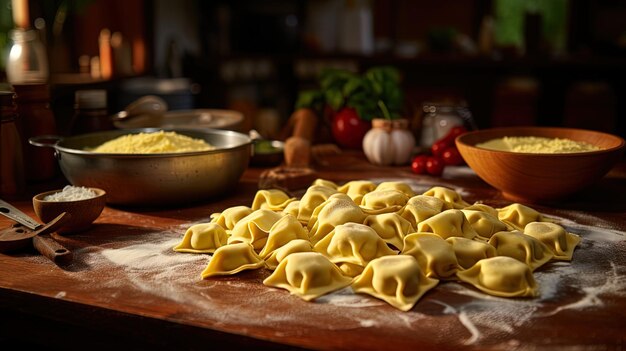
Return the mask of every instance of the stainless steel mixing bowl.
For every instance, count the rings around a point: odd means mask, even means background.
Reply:
[[[107,192],[107,202],[111,204],[140,206],[159,206],[178,205],[205,199],[226,192],[234,187],[247,167],[252,150],[251,139],[246,135],[237,132],[207,129],[151,128],[121,130],[93,133],[63,138],[46,136],[32,138],[28,141],[35,146],[54,148],[62,172],[72,185],[101,188]],[[122,135],[139,133],[156,132],[160,130],[174,131],[180,134],[204,140],[217,148],[215,150],[195,152],[159,154],[123,154],[97,153],[86,151]]]

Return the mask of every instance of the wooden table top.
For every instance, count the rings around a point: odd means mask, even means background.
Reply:
[[[142,209],[107,207],[89,230],[72,235],[54,237],[74,253],[73,263],[65,268],[57,266],[33,250],[0,255],[0,343],[16,342],[70,349],[85,347],[204,348],[212,346],[234,348],[296,348],[361,350],[402,349],[438,350],[513,349],[583,349],[622,350],[626,345],[626,173],[623,161],[599,183],[570,199],[552,205],[530,205],[541,212],[559,218],[569,231],[580,234],[583,239],[571,263],[551,263],[535,273],[542,295],[532,299],[507,299],[488,296],[469,286],[454,282],[441,283],[422,298],[410,312],[402,312],[370,296],[353,294],[347,288],[308,303],[282,290],[264,286],[261,281],[271,273],[263,269],[215,279],[201,280],[200,273],[207,264],[208,256],[176,253],[171,250],[191,224],[208,221],[210,214],[235,205],[251,205],[261,169],[252,168],[246,171],[238,187],[221,198],[179,208]],[[510,204],[466,167],[447,168],[444,177],[416,176],[406,167],[377,167],[366,162],[361,154],[349,153],[329,160],[327,165],[318,167],[318,176],[340,183],[356,179],[390,179],[406,181],[418,191],[441,185],[455,188],[469,203],[480,200],[497,208]],[[30,200],[10,202],[35,218]],[[13,223],[1,217],[0,229]]]

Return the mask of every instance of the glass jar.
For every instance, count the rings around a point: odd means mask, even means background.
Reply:
[[[437,140],[447,135],[451,128],[458,126],[464,126],[469,129],[477,129],[471,113],[467,106],[460,104],[459,105],[453,104],[425,102],[422,106],[423,115],[420,142],[420,146],[428,148]]]
[[[13,43],[10,51],[6,69],[7,77],[10,84],[34,84],[47,82],[49,75],[47,54],[44,46],[40,39],[37,31],[30,29],[15,29],[9,33]]]
[[[16,123],[17,113],[15,102],[15,94],[10,91],[0,91],[0,120],[1,124],[0,129],[0,194],[3,198],[12,199],[17,198],[24,190],[24,173],[22,151],[22,143]]]

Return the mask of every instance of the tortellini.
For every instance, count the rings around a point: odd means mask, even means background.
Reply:
[[[309,233],[311,242],[315,244],[331,232],[336,226],[350,222],[355,223],[363,223],[366,215],[359,206],[352,201],[344,194],[334,194],[325,202],[317,207],[314,212],[308,226],[311,229]]]
[[[343,263],[348,263],[360,266],[365,267],[370,260],[386,255],[394,255],[397,253],[389,248],[373,229],[365,225],[356,223],[348,223],[336,226],[332,232],[321,240],[314,246],[314,250],[323,254],[336,264]]]
[[[405,206],[409,199],[407,195],[400,191],[392,189],[386,190],[378,190],[365,194],[362,199],[360,206],[367,210],[379,211],[385,213],[392,212],[396,212],[400,210]]]
[[[494,208],[488,205],[481,203],[475,203],[463,209],[466,210],[473,210],[478,211],[485,212],[497,218],[498,218],[498,211]]]
[[[337,189],[338,187],[339,186],[335,183],[331,181],[319,178],[318,177],[311,185],[311,186],[315,186],[318,185],[328,187],[333,189]]]
[[[487,258],[495,257],[497,254],[495,247],[485,242],[458,237],[451,237],[445,240],[451,244],[459,265],[463,269],[468,269],[478,262],[479,260]]]
[[[376,188],[376,184],[370,181],[360,180],[350,181],[336,189],[340,192],[346,194],[359,206],[364,195],[372,191]]]
[[[423,272],[429,277],[439,279],[449,279],[453,278],[459,267],[455,253],[451,245],[439,236],[431,233],[414,233],[406,236],[404,246],[403,255],[409,255],[416,258]]]
[[[437,214],[441,213],[444,207],[444,201],[431,196],[418,195],[409,199],[403,210],[399,211],[401,216],[409,221],[414,228],[421,222]]]
[[[291,241],[283,246],[273,251],[265,260],[267,268],[271,270],[275,270],[279,263],[292,253],[301,252],[313,252],[313,247],[310,242],[311,241],[300,239],[296,239]]]
[[[290,215],[286,215],[280,219],[270,228],[266,242],[259,254],[260,257],[264,258],[270,254],[270,253],[293,240],[300,239],[308,240],[308,232],[300,223],[296,218]]]
[[[262,282],[269,286],[283,288],[308,301],[351,284],[353,292],[369,294],[403,311],[409,311],[425,293],[437,285],[438,281],[460,279],[491,295],[507,297],[537,296],[539,291],[532,272],[552,260],[570,260],[581,238],[547,219],[534,209],[517,203],[497,209],[479,202],[470,205],[454,190],[437,186],[417,196],[408,184],[397,181],[383,182],[378,185],[368,180],[351,181],[339,186],[330,180],[316,179],[299,200],[280,190],[258,190],[251,206],[235,206],[211,215],[210,223],[194,224],[187,229],[180,243],[173,248],[177,252],[214,254],[201,274],[202,279],[215,276],[235,274],[244,270],[264,268],[275,271]]]
[[[260,209],[253,212],[249,215],[241,219],[234,227],[228,240],[228,244],[242,242],[249,243],[253,246],[255,250],[260,251],[266,244],[269,232],[273,225],[281,219],[281,215],[270,210]]]
[[[539,291],[531,270],[527,265],[515,259],[504,256],[496,256],[498,257],[487,258],[479,261],[472,267],[466,270],[457,272],[457,276],[460,280],[470,284],[483,291],[491,295],[506,297],[528,297],[537,296]]]
[[[231,275],[245,270],[262,268],[265,265],[263,260],[256,254],[252,246],[247,243],[239,243],[223,246],[216,250],[204,271],[201,274],[202,280],[212,276],[223,275]]]
[[[292,198],[284,192],[280,190],[276,189],[271,189],[267,190],[258,190],[253,200],[252,207],[251,205],[252,210],[265,209],[276,211],[281,211],[291,202],[295,200],[295,198]]]
[[[305,300],[309,301],[328,293],[350,285],[352,279],[343,275],[339,268],[323,255],[317,252],[300,252],[289,255],[277,266],[275,271],[267,278],[263,282],[264,285],[286,289],[292,294],[296,295]]]
[[[531,222],[526,225],[524,229],[524,234],[534,237],[546,245],[551,250],[554,255],[553,259],[571,261],[573,254],[575,248],[581,240],[579,236],[568,232],[558,224],[546,222]]]
[[[441,199],[447,205],[447,209],[461,209],[469,206],[469,204],[463,200],[461,196],[455,191],[451,189],[439,186],[435,186],[423,193],[423,195],[435,197]]]
[[[416,194],[415,193],[411,187],[407,184],[403,182],[397,181],[390,181],[386,182],[382,182],[376,187],[375,191],[379,191],[392,189],[395,190],[399,191],[403,193],[408,197],[412,197]]]
[[[181,242],[172,249],[175,251],[193,253],[212,253],[219,247],[226,245],[228,237],[227,233],[222,227],[215,223],[203,223],[191,226],[186,232]]]
[[[288,214],[293,216],[297,218],[299,214],[300,199],[289,203],[281,212],[284,216]]]
[[[495,247],[498,256],[507,256],[518,260],[528,265],[533,271],[549,261],[554,255],[547,246],[540,241],[531,236],[518,232],[506,232],[502,231],[493,235],[489,241],[489,244]]]
[[[478,235],[464,215],[460,210],[451,209],[444,211],[421,222],[417,226],[417,232],[430,232],[438,235],[445,239],[449,237],[463,237],[468,239],[472,239]]]
[[[501,222],[498,218],[486,212],[475,210],[470,210],[465,209],[461,210],[472,227],[480,237],[488,239],[495,233],[501,231],[506,231],[507,227],[505,223]]]
[[[404,246],[404,239],[405,233],[411,233],[415,231],[411,223],[396,213],[384,213],[386,214],[372,215],[366,217],[364,224],[372,228],[387,244],[391,245],[401,251]]]
[[[243,218],[247,216],[253,212],[253,210],[246,206],[236,206],[226,209],[220,213],[216,213],[211,216],[211,222],[215,223],[219,225],[226,230],[232,230],[237,223]]]
[[[385,301],[394,307],[404,311],[410,310],[421,297],[429,290],[433,288],[438,284],[437,280],[426,277],[420,268],[420,266],[414,257],[406,255],[399,255],[395,256],[385,256],[375,259],[368,263],[361,275],[355,279],[351,286],[353,290],[358,293],[365,293]]]
[[[306,225],[310,219],[312,214],[316,207],[325,202],[329,197],[337,192],[336,187],[335,189],[324,186],[314,185],[309,187],[305,193],[302,197],[299,203],[299,208],[297,218],[300,222]]]
[[[539,222],[543,221],[543,215],[537,211],[531,208],[524,205],[517,203],[515,203],[510,205],[503,208],[497,209],[498,213],[498,218],[503,222],[512,227],[512,229],[523,230],[526,225],[531,222]]]

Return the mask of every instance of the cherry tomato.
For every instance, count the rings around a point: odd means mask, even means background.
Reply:
[[[358,149],[362,147],[362,141],[365,135],[371,128],[371,123],[360,119],[355,110],[351,108],[343,108],[334,116],[332,124],[332,133],[335,140],[341,147],[354,149]]]
[[[412,172],[418,174],[425,174],[426,172],[426,164],[429,157],[430,156],[424,155],[418,155],[412,160],[411,167]]]
[[[436,156],[440,157],[443,153],[444,150],[448,148],[452,145],[445,140],[441,139],[436,141],[432,144],[431,149],[431,153],[435,156]]]
[[[442,139],[449,143],[449,146],[453,146],[455,142],[456,137],[467,132],[466,128],[463,126],[454,126],[456,127],[452,127],[449,131]]]
[[[443,151],[441,158],[446,165],[459,165],[463,163],[463,159],[458,150],[456,147],[449,147]]]
[[[426,169],[428,173],[434,176],[441,176],[443,172],[444,167],[444,163],[443,162],[440,158],[436,157],[429,157],[426,162]]]

